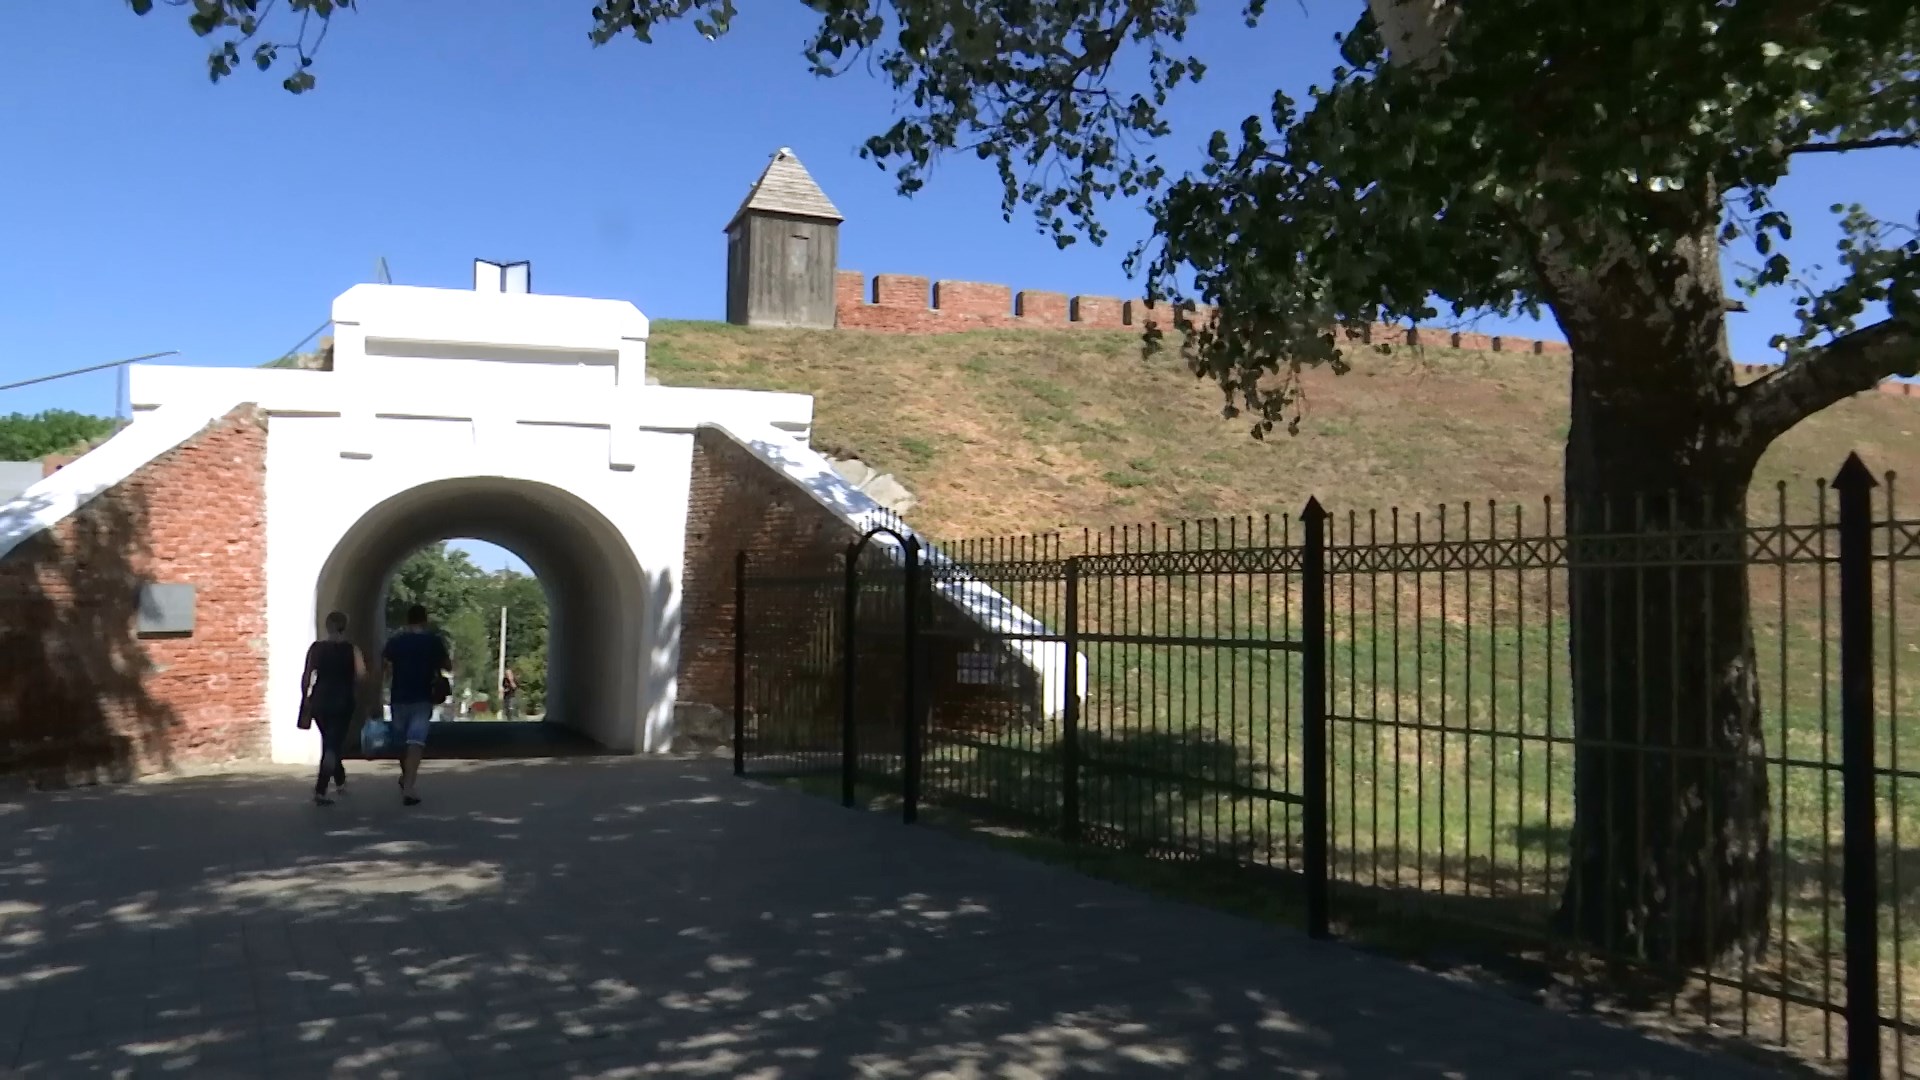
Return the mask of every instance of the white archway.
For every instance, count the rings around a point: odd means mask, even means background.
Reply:
[[[645,661],[669,614],[666,608],[675,591],[663,572],[645,573],[619,529],[586,500],[546,483],[501,477],[465,477],[428,482],[392,495],[365,512],[342,535],[323,564],[314,586],[315,631],[329,610],[348,613],[352,635],[373,663],[386,636],[384,601],[391,575],[408,556],[426,544],[455,537],[473,537],[510,549],[525,561],[549,594],[548,720],[566,725],[612,749],[631,750],[645,745],[650,692]],[[376,700],[370,684],[365,700]]]
[[[137,451],[149,459],[190,435],[193,416],[219,416],[246,402],[267,416],[264,567],[235,569],[266,576],[265,665],[260,717],[275,762],[317,762],[319,741],[292,721],[304,653],[328,610],[343,609],[358,620],[353,633],[369,651],[380,643],[384,584],[402,559],[425,542],[468,535],[518,551],[552,595],[550,657],[553,717],[615,752],[664,752],[673,742],[680,645],[679,577],[685,566],[696,430],[715,423],[804,447],[813,411],[808,395],[650,385],[645,374],[647,319],[627,301],[363,284],[335,298],[331,371],[137,366],[129,380],[135,408],[155,411],[130,429],[150,438]]]

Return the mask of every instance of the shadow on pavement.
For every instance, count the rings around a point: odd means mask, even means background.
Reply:
[[[1173,904],[889,819],[737,780],[711,761],[579,760],[431,765],[422,777],[423,806],[403,811],[386,767],[359,766],[340,804],[312,807],[304,769],[26,795],[0,804],[10,857],[0,869],[0,1064],[22,1075],[755,1077],[1062,1076],[1583,1077],[1757,1075],[1735,1066],[1216,912]]]

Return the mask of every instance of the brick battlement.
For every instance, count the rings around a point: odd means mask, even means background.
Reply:
[[[863,272],[842,270],[836,274],[836,327],[842,329],[901,334],[943,334],[985,329],[1055,330],[1144,328],[1155,319],[1154,306],[1145,300],[1012,289],[1006,285],[889,274],[874,275],[870,287]],[[1571,349],[1562,341],[1375,323],[1355,336],[1360,340],[1481,351],[1566,355]],[[1880,392],[1920,398],[1920,385],[1887,380],[1879,385]],[[1766,372],[1770,366],[1741,364],[1741,374],[1751,376]],[[1196,307],[1196,314],[1204,317],[1209,309]]]
[[[1145,300],[1012,289],[1008,285],[946,280],[891,274],[874,275],[870,289],[864,273],[839,270],[836,279],[836,324],[838,328],[902,334],[942,334],[984,329],[1108,329],[1143,328],[1155,320],[1155,306]],[[1565,355],[1569,350],[1563,342],[1436,329],[1376,324],[1359,333],[1358,339],[1486,351]],[[1210,309],[1199,307],[1195,313],[1204,318]]]

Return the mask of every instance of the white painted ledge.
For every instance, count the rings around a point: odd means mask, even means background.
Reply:
[[[162,409],[173,404],[239,400],[253,402],[270,414],[332,416],[366,414],[467,420],[478,419],[691,433],[705,422],[737,423],[749,429],[768,426],[805,438],[810,429],[814,404],[811,394],[663,386],[622,386],[589,393],[533,370],[508,385],[416,384],[403,380],[380,384],[374,392],[361,380],[335,372],[281,369],[221,368],[137,364],[129,369],[129,392],[135,410]]]
[[[333,323],[356,327],[361,337],[402,341],[550,349],[617,352],[622,342],[647,340],[651,322],[631,302],[534,293],[516,294],[475,292],[471,290],[363,283],[353,286],[334,300],[331,311]]]
[[[793,482],[798,488],[861,533],[882,524],[921,540],[926,564],[951,567],[954,562],[880,504],[842,479],[819,452],[770,426],[711,424]],[[1050,633],[1044,623],[986,584],[963,575],[940,578],[935,587],[988,633],[1031,635]],[[1021,640],[1006,643],[1038,677],[1042,688],[1042,702],[1046,719],[1057,719],[1065,712],[1065,643]],[[903,558],[899,542],[883,532],[869,543],[896,561]],[[1083,652],[1077,665],[1075,694],[1082,699],[1086,696],[1088,664]]]
[[[122,482],[149,463],[186,442],[244,403],[244,399],[207,399],[197,404],[171,406],[144,414],[102,444],[36,484],[0,508],[0,559],[23,543],[79,510],[99,494]]]

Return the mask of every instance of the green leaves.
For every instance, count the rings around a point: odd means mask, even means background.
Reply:
[[[31,461],[53,454],[79,451],[111,434],[115,427],[115,420],[61,409],[53,409],[30,415],[16,412],[0,418],[0,461]]]
[[[407,606],[421,602],[450,642],[462,683],[482,693],[492,693],[499,647],[499,618],[502,607],[508,611],[507,665],[520,677],[523,693],[529,703],[542,699],[549,614],[545,593],[536,579],[510,571],[490,573],[477,567],[465,552],[438,542],[416,551],[395,571],[387,598],[387,623],[391,628],[402,624]]]
[[[660,26],[692,15],[695,31],[708,41],[715,40],[727,33],[737,13],[733,0],[614,0],[591,9],[592,25],[588,36],[595,45],[605,44],[624,34],[630,34],[643,43],[651,43],[653,32]]]
[[[1774,336],[1774,346],[1794,355],[1828,336],[1838,337],[1855,329],[1870,305],[1884,305],[1892,317],[1920,326],[1920,215],[1911,224],[1881,220],[1858,204],[1842,207],[1837,203],[1833,209],[1842,213],[1842,236],[1836,245],[1846,274],[1821,288],[1802,282],[1795,295],[1796,332]]]
[[[241,67],[240,47],[252,43],[250,61],[261,73],[273,69],[285,53],[293,53],[298,69],[282,81],[283,88],[295,94],[314,88],[315,78],[310,69],[334,15],[354,8],[356,0],[225,0],[167,0],[171,6],[192,6],[187,23],[198,37],[219,37],[207,60],[209,78],[216,83]],[[287,28],[294,35],[288,40],[255,42],[270,26]],[[128,0],[135,15],[147,15],[153,8],[152,0]]]

